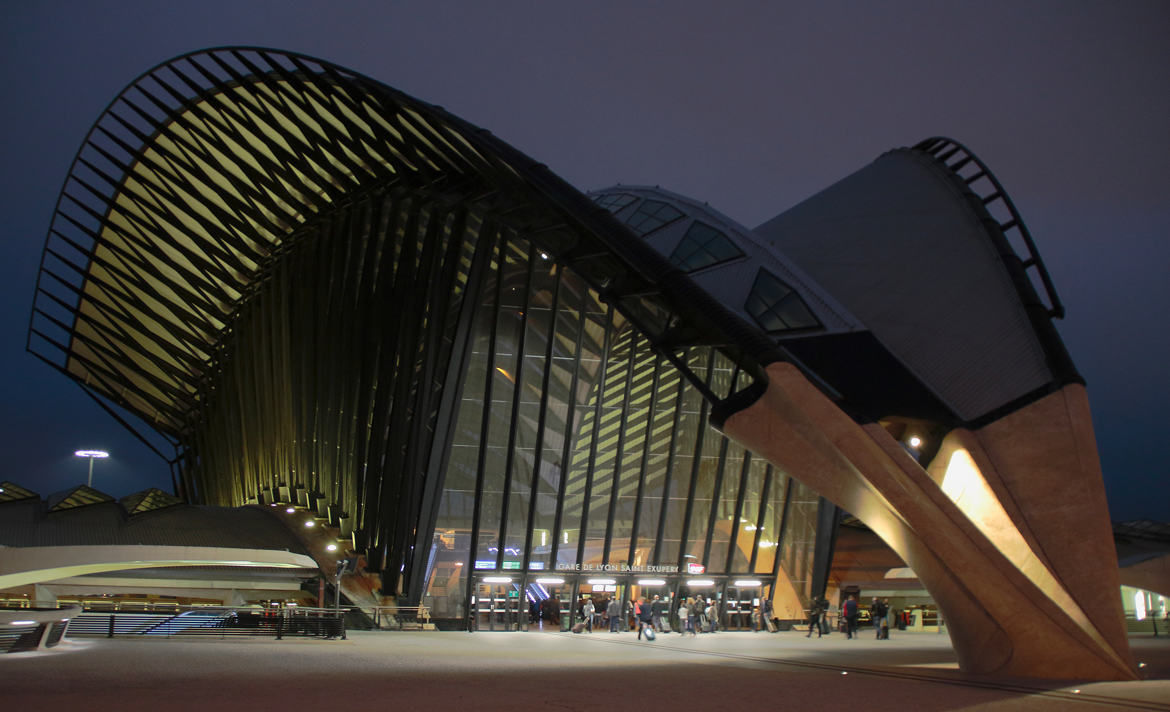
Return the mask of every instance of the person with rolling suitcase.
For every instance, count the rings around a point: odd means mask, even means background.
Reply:
[[[650,603],[643,597],[638,603],[636,609],[636,614],[638,622],[638,639],[641,640],[645,632],[647,640],[654,640],[655,635],[653,621],[653,613]]]

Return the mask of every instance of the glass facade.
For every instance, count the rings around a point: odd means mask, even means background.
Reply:
[[[723,308],[713,298],[660,276],[673,271],[653,248],[633,239],[685,218],[675,205],[623,191],[598,199],[627,223],[593,219],[595,204],[515,151],[406,96],[319,60],[253,49],[190,54],[146,75],[127,91],[158,109],[144,114],[134,102],[114,101],[83,147],[54,221],[31,331],[38,356],[128,413],[169,451],[176,492],[189,502],[222,505],[294,505],[312,516],[386,599],[428,606],[434,619],[475,620],[487,600],[489,627],[499,603],[518,627],[520,599],[564,602],[587,588],[627,599],[655,587],[674,601],[687,585],[742,608],[774,585],[797,586],[780,568],[782,551],[801,573],[811,554],[786,532],[801,506],[786,476],[725,438],[708,423],[712,406],[755,385],[763,365],[710,316]],[[689,262],[727,251],[714,237],[692,226]],[[94,193],[94,172],[123,178]],[[613,577],[611,583],[587,582],[597,572]]]
[[[510,578],[479,593],[480,599],[508,602],[507,593],[522,600],[550,576],[585,587],[592,574],[605,573],[620,587],[654,574],[670,585],[681,585],[688,574],[703,573],[724,587],[734,576],[756,576],[766,588],[778,574],[803,590],[812,562],[816,500],[767,463],[727,439],[708,424],[709,403],[676,367],[652,350],[646,337],[571,271],[546,258],[522,236],[505,233],[496,247],[479,298],[443,482],[422,601],[436,618],[463,619],[484,578]],[[725,356],[709,346],[688,349],[685,363],[715,393],[727,394],[743,388],[748,380]],[[784,565],[794,567],[795,577],[779,570]]]

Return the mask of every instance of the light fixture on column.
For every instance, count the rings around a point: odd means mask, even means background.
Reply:
[[[109,458],[109,452],[98,450],[78,450],[73,454],[78,457],[84,457],[89,459],[87,486],[92,488],[93,460],[99,458]]]

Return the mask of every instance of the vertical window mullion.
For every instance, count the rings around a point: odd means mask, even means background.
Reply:
[[[553,346],[555,342],[556,317],[559,307],[562,281],[558,278],[554,286],[553,296],[546,333],[546,340],[544,356],[544,373],[542,379],[540,404],[536,432],[533,467],[524,551],[522,559],[522,571],[527,572],[530,566],[533,534],[537,504],[541,468],[543,460],[544,435],[549,395],[549,387],[553,366]],[[526,297],[526,315],[532,310],[531,291],[531,271],[529,293]],[[549,567],[555,566],[554,560],[550,558]],[[521,359],[525,358],[522,352]]]
[[[586,481],[583,493],[581,523],[579,531],[577,561],[582,564],[587,536],[588,522],[598,442],[601,426],[603,399],[607,382],[608,361],[614,312],[612,304],[608,304],[598,373],[599,378],[594,407],[593,437],[591,439],[589,455],[587,461]]]
[[[696,426],[696,440],[694,449],[688,494],[680,540],[678,556],[678,563],[680,570],[684,570],[685,559],[691,526],[695,499],[694,492],[697,482],[701,464],[701,459],[705,437],[704,430],[707,426],[707,418],[709,402],[705,397],[701,402],[699,416]],[[709,382],[714,367],[715,353],[713,349],[708,353],[707,374],[705,382]]]
[[[742,464],[735,508],[732,517],[732,525],[726,561],[726,569],[729,573],[734,571],[734,553],[736,548],[739,532],[741,528],[740,524],[741,514],[745,497],[751,462],[751,452],[745,449]]]
[[[553,544],[550,554],[550,562],[554,568],[558,559],[562,533],[564,505],[568,483],[568,466],[571,458],[576,408],[576,402],[581,360],[581,343],[584,338],[586,319],[584,303],[578,306],[578,324],[573,351],[573,370],[568,393],[560,469],[560,479],[554,519]],[[558,283],[564,279],[564,269],[558,269]],[[553,339],[555,340],[557,315],[554,313]],[[581,563],[579,556],[576,563]]]
[[[522,312],[518,338],[514,344],[516,355],[516,363],[512,393],[512,401],[504,469],[504,483],[501,506],[501,520],[498,539],[497,563],[496,568],[502,569],[507,546],[508,519],[512,489],[513,474],[512,470],[515,462],[515,450],[524,372],[524,353],[526,342],[529,309],[525,308]],[[523,301],[527,306],[533,278],[535,249],[529,242],[527,271]]]
[[[784,539],[791,506],[791,500],[794,486],[792,477],[787,477],[786,482],[783,507],[780,524],[777,531],[774,561],[772,573],[773,577],[778,577],[780,569],[780,565]]]
[[[621,395],[621,410],[619,418],[618,438],[613,466],[613,472],[603,548],[602,563],[609,563],[616,510],[620,492],[628,416],[630,409],[627,399],[632,387],[636,362],[635,355],[638,338],[637,330],[630,329],[629,343],[623,391]]]
[[[474,619],[471,604],[475,590],[476,556],[478,551],[483,503],[483,493],[490,421],[490,407],[492,394],[495,346],[497,325],[494,310],[489,331],[489,341],[486,356],[484,395],[474,497],[473,500],[472,527],[469,545],[466,601],[468,602],[469,626]],[[499,228],[490,230],[489,243],[485,248],[496,252],[497,265],[494,307],[498,312],[502,289],[503,256]]]
[[[768,464],[765,469],[765,477],[760,496],[760,504],[757,515],[756,527],[749,565],[749,572],[753,573],[755,572],[759,551],[759,547],[764,529],[764,522],[766,515],[773,474],[773,468],[771,464]]]
[[[639,537],[640,523],[645,485],[657,402],[655,396],[658,390],[660,370],[662,366],[661,356],[654,354],[652,382],[649,394],[649,404],[639,470],[639,478],[635,502],[635,506],[630,536],[628,561],[633,562]]]
[[[673,478],[673,469],[685,398],[686,380],[679,374],[675,404],[675,409],[670,437],[665,475],[663,485],[663,500],[659,515],[659,519],[652,560],[656,563],[660,563],[661,552],[670,501],[670,491]],[[686,356],[684,352],[684,361]]]

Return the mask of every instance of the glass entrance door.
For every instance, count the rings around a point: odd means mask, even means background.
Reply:
[[[576,611],[583,599],[590,599],[593,603],[595,611],[591,627],[594,632],[603,632],[609,630],[625,631],[629,628],[626,619],[626,587],[615,580],[609,583],[590,583],[590,579],[582,579],[579,583],[580,598],[574,605],[574,622],[581,620]],[[608,611],[610,601],[617,601],[617,616],[611,621]]]
[[[735,582],[727,587],[727,603],[725,611],[724,625],[727,630],[766,630],[766,625],[760,617],[760,607],[763,601],[762,594],[763,590],[760,582],[755,581]]]
[[[527,606],[516,584],[508,577],[483,576],[477,583],[474,603],[476,630],[485,631],[515,631],[519,629],[520,621],[527,619],[527,610],[521,611],[521,606]]]
[[[527,587],[531,602],[532,614],[529,619],[529,631],[557,632],[569,630],[571,624],[571,615],[572,583],[560,578],[545,577],[537,579]]]
[[[673,610],[672,606],[674,594],[673,588],[666,579],[641,578],[636,580],[631,588],[631,595],[635,597],[635,600],[642,601],[658,614],[654,619],[656,623],[656,629],[660,632],[672,630],[675,624],[671,619]]]

